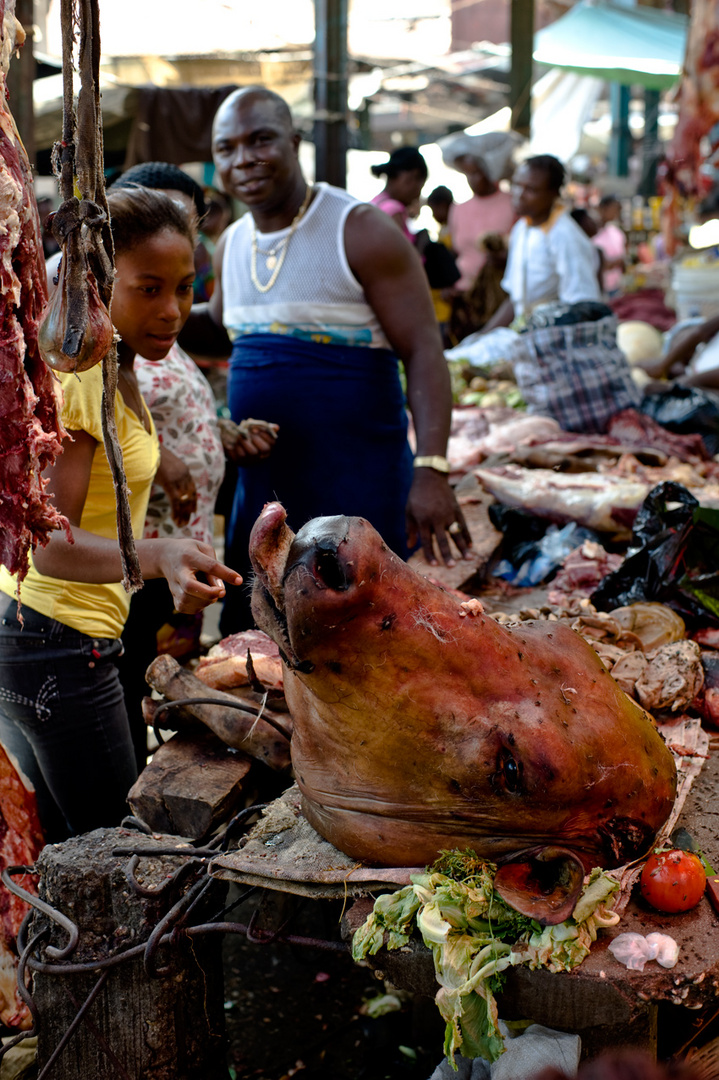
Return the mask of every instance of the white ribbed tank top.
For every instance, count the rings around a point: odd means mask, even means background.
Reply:
[[[388,342],[347,261],[344,244],[344,226],[349,212],[361,202],[343,190],[320,181],[311,204],[289,241],[284,261],[273,287],[266,293],[258,292],[251,279],[251,218],[249,212],[228,228],[222,267],[223,321],[231,338],[252,333],[270,333],[292,336],[321,343],[384,348],[389,348]],[[272,233],[257,233],[258,249],[268,251],[290,233],[288,228]],[[257,278],[264,286],[271,276],[263,255],[258,253],[256,261]]]

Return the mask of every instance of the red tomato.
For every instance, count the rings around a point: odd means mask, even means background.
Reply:
[[[692,853],[677,849],[653,854],[649,856],[642,870],[640,881],[640,889],[643,897],[651,906],[664,913],[676,913],[690,910],[698,904],[705,890],[706,882],[705,870],[700,859]]]

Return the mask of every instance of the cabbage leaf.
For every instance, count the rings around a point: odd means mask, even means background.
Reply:
[[[600,927],[614,925],[619,918],[610,908],[620,884],[598,867],[587,877],[571,918],[558,925],[545,927],[513,909],[494,893],[495,864],[479,860],[473,852],[443,852],[435,867],[422,874],[411,875],[411,884],[394,893],[379,895],[368,918],[353,936],[352,955],[357,962],[385,947],[391,950],[407,945],[416,929],[432,953],[439,990],[435,1000],[446,1025],[444,1051],[455,1070],[455,1053],[495,1061],[504,1049],[494,993],[499,989],[505,968],[524,963],[532,969],[543,967],[553,972],[572,970],[586,957]]]

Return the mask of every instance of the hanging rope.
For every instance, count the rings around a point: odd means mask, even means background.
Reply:
[[[53,147],[53,168],[60,181],[63,202],[52,220],[52,231],[63,252],[57,289],[41,329],[41,347],[48,363],[57,370],[78,372],[102,362],[103,384],[102,421],[104,444],[116,494],[118,535],[123,571],[123,584],[128,593],[139,589],[143,582],[133,536],[125,471],[115,423],[115,401],[118,372],[116,338],[109,314],[114,278],[114,251],[104,181],[103,137],[99,85],[100,55],[99,0],[61,0],[63,64],[63,139]],[[74,107],[73,65],[75,41],[79,40],[79,91],[76,115]]]

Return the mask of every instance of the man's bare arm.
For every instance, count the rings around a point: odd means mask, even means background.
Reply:
[[[352,210],[345,227],[345,242],[348,261],[397,356],[404,362],[407,376],[407,394],[416,434],[418,456],[445,456],[451,418],[451,388],[448,368],[444,357],[427,281],[419,256],[388,216],[366,204]],[[457,521],[460,528],[450,534],[461,554],[469,552],[471,540],[456,500],[445,475],[430,468],[416,468],[407,508],[410,542],[418,534],[428,561],[436,562],[434,539],[445,562],[453,562],[448,529]]]

